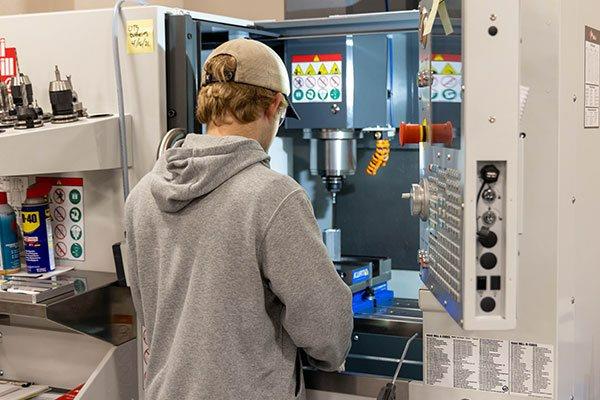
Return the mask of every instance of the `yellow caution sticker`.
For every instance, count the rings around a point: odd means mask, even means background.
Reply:
[[[442,70],[441,74],[444,75],[457,75],[458,73],[450,63],[447,63],[445,67]]]
[[[293,74],[297,76],[302,75],[304,75],[304,71],[302,69],[300,65],[296,65],[295,69],[294,70]]]
[[[319,68],[318,74],[321,75],[328,75],[329,73],[329,72],[326,67],[325,64],[321,64],[321,66]]]
[[[315,75],[317,74],[312,64],[311,63],[307,69],[305,74],[311,76],[311,75]]]
[[[332,67],[330,72],[332,75],[336,75],[341,74],[340,68],[339,67],[337,63],[334,63]]]
[[[145,20],[133,20],[127,21],[125,31],[127,47],[127,54],[137,54],[154,53],[154,19],[147,19]]]

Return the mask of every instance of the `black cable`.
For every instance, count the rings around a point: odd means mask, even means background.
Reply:
[[[478,193],[477,198],[476,205],[478,205],[484,188],[486,183],[487,182],[483,181]]]

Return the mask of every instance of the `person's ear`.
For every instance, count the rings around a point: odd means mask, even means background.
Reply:
[[[279,118],[279,110],[283,100],[283,96],[281,93],[277,93],[274,97],[266,112],[268,118],[270,119]]]

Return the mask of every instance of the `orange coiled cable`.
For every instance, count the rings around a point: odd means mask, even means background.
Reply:
[[[369,175],[374,176],[376,175],[380,167],[385,167],[389,159],[390,153],[390,141],[385,139],[381,139],[376,141],[376,149],[370,160],[369,164],[366,169],[366,173]]]

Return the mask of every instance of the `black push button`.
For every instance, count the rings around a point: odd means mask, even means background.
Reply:
[[[501,290],[501,276],[491,276],[491,290]]]
[[[484,269],[489,270],[493,269],[497,264],[497,258],[494,253],[490,253],[489,252],[482,255],[481,255],[480,259],[480,263],[481,265]]]
[[[484,312],[488,313],[492,312],[495,308],[496,307],[496,303],[494,299],[490,297],[486,297],[481,300],[481,305],[480,303],[481,308]]]
[[[477,290],[479,291],[483,291],[487,290],[487,277],[485,276],[478,276],[477,279]]]
[[[490,248],[494,247],[497,243],[498,239],[497,235],[493,232],[491,231],[487,231],[489,232],[482,232],[478,233],[478,239],[481,245],[486,248]]]

